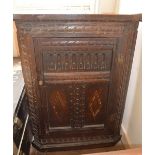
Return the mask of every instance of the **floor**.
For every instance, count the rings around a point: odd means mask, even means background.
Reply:
[[[103,152],[99,153],[87,154],[80,154],[83,155],[142,155],[142,148],[141,147],[139,148],[135,148],[123,150],[118,150],[120,151],[116,150],[118,151]]]
[[[99,153],[108,152],[110,151],[123,150],[125,149],[121,141],[119,142],[115,145],[116,146],[110,147],[101,148],[91,149],[78,150],[70,151],[66,151],[50,152],[43,152],[45,153],[37,151],[34,147],[31,146],[30,153],[29,155],[81,155],[92,154],[97,155]]]
[[[142,155],[142,148],[141,147],[139,148],[128,149],[126,150],[115,151],[100,153],[98,153],[96,154],[97,153],[93,154],[90,155]],[[88,153],[87,155],[89,155]]]

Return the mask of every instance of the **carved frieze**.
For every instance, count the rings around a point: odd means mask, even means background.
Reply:
[[[45,73],[54,72],[62,72],[69,71],[67,72],[76,71],[106,71],[110,70],[111,60],[112,53],[111,51],[103,52],[72,52],[70,51],[66,53],[64,52],[43,52],[44,70]],[[107,61],[107,59],[109,60],[110,58],[110,61]]]
[[[23,33],[31,33],[32,35],[34,34],[39,36],[40,35],[52,35],[56,36],[60,34],[72,35],[75,34],[85,34],[89,35],[89,34],[94,36],[95,35],[118,35],[122,34],[124,30],[126,25],[125,23],[107,22],[91,22],[87,21],[89,22],[82,22],[84,23],[78,22],[66,22],[68,23],[60,22],[53,23],[49,22],[25,22],[19,23],[20,27],[20,29],[22,32]]]

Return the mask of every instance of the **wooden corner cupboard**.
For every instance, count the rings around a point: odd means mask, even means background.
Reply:
[[[23,74],[25,82],[26,91],[29,101],[29,109],[32,133],[33,133],[33,145],[40,150],[45,151],[63,150],[98,147],[111,146],[115,144],[121,139],[120,130],[129,80],[136,40],[138,24],[142,17],[142,14],[128,15],[53,15],[49,15],[14,15],[14,19],[17,27],[17,32],[19,45],[21,56]]]

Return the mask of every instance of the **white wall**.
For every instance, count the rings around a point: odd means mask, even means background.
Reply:
[[[22,14],[26,13],[37,14],[47,14],[47,13],[51,14],[60,13],[58,14],[65,13],[65,14],[68,13],[74,14],[73,13],[79,14],[83,14],[88,13],[86,14],[101,13],[112,14],[116,12],[117,12],[117,7],[119,3],[119,0],[73,0],[58,0],[54,1],[48,0],[21,0],[14,0],[13,6],[14,14]]]
[[[128,142],[131,147],[138,146],[136,145],[142,144],[142,103],[141,96],[142,98],[141,90],[142,86],[141,81],[141,70],[142,66],[141,62],[142,48],[141,49],[142,43],[142,39],[141,41],[142,35],[142,27],[141,22],[138,29],[138,32],[136,44],[134,57],[132,67],[130,79],[127,96],[126,100],[126,104],[123,118],[122,127],[125,133],[127,142]],[[136,0],[120,0],[119,13],[122,14],[128,14],[141,13],[141,2],[140,0],[134,1]]]
[[[19,55],[19,50],[17,38],[17,32],[16,34],[17,28],[16,30],[15,22],[13,22],[13,57],[19,57],[20,53]]]
[[[27,13],[32,14],[74,14],[83,14],[88,13],[86,14],[93,13],[94,13],[95,9],[95,6],[96,0],[54,0],[56,1],[48,0],[14,0],[14,6],[13,4],[14,13],[21,14]]]
[[[119,2],[119,0],[96,0],[96,2],[97,8],[95,13],[104,14],[114,14],[119,11],[116,9],[118,8]]]

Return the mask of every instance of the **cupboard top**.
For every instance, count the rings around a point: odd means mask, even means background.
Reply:
[[[117,14],[113,15],[103,14],[28,14],[14,14],[13,19],[16,21],[98,21],[115,22],[131,22],[142,21],[142,14],[138,14],[122,15]]]

